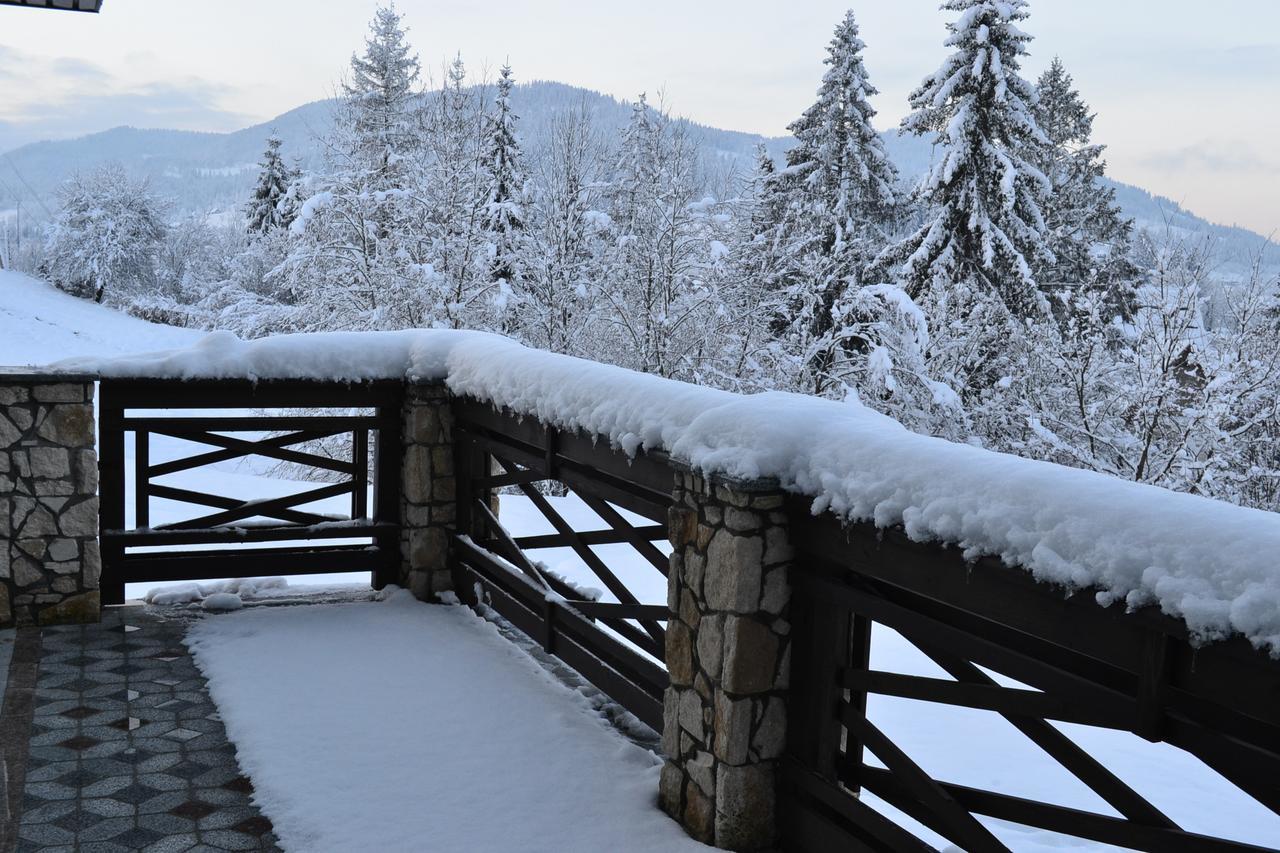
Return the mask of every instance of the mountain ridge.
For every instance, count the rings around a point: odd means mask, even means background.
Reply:
[[[283,139],[285,155],[308,168],[320,165],[319,140],[332,125],[333,98],[302,104],[270,120],[227,133],[122,126],[76,138],[30,143],[0,155],[0,216],[22,204],[25,216],[42,219],[56,206],[56,188],[75,171],[113,160],[150,180],[155,191],[175,200],[176,213],[191,213],[233,210],[247,198],[267,135],[274,131]],[[517,86],[512,99],[526,144],[535,144],[545,136],[556,116],[580,107],[590,111],[599,132],[619,131],[630,117],[631,106],[627,101],[582,87],[550,81],[533,81]],[[1182,233],[1204,233],[1217,241],[1226,256],[1244,256],[1266,244],[1268,239],[1243,227],[1209,222],[1170,199],[1129,184],[1111,180],[1123,210],[1141,226],[1157,230],[1167,227]],[[792,137],[773,137],[712,127],[684,118],[678,118],[704,150],[704,170],[718,170],[723,176],[752,169],[756,145],[762,144],[778,160],[790,146]],[[908,180],[924,172],[931,162],[931,142],[890,131],[881,134],[893,160]],[[1268,260],[1280,267],[1280,249],[1268,248]]]

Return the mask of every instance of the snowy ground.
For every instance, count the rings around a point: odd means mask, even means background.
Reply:
[[[403,592],[382,603],[253,610],[202,620],[188,638],[263,808],[287,850],[344,853],[352,850],[584,853],[700,850],[655,806],[659,764],[654,755],[624,739],[580,696],[557,681],[488,623],[464,608],[420,604]]]
[[[11,366],[48,363],[64,358],[82,356],[123,355],[170,347],[191,345],[203,336],[200,332],[147,323],[68,295],[47,284],[15,272],[0,270],[0,365]]]

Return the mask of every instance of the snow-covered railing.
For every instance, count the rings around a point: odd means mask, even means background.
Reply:
[[[737,395],[531,349],[504,338],[480,333],[435,330],[376,333],[335,333],[283,336],[245,343],[228,333],[214,333],[190,349],[117,359],[75,359],[58,367],[108,377],[194,379],[439,380],[451,390],[566,430],[604,437],[623,451],[661,450],[695,470],[737,480],[773,479],[786,491],[811,498],[813,510],[886,528],[900,525],[913,541],[953,544],[970,557],[995,556],[1047,583],[1095,591],[1100,605],[1123,602],[1130,608],[1154,607],[1183,621],[1194,637],[1205,642],[1241,633],[1257,646],[1280,656],[1280,516],[1095,474],[917,435],[861,405],[786,394]]]
[[[733,849],[765,849],[783,837],[789,850],[823,850],[846,842],[885,852],[923,848],[917,829],[972,851],[1008,849],[978,815],[1132,849],[1249,850],[1249,845],[1188,832],[1069,738],[1057,721],[1110,729],[1179,746],[1262,806],[1280,814],[1280,571],[1280,516],[917,435],[861,405],[785,394],[737,395],[530,349],[502,337],[456,330],[282,336],[248,343],[221,332],[188,349],[120,359],[77,359],[54,367],[103,386],[169,389],[193,406],[205,388],[230,390],[221,403],[287,407],[320,387],[333,406],[381,386],[386,433],[399,436],[382,459],[384,572],[420,597],[492,607],[664,736],[660,804],[699,839]],[[934,779],[871,722],[869,695],[985,710],[1003,717],[1112,809],[1100,814]],[[871,651],[874,625],[888,627],[949,677],[877,671]],[[495,497],[500,489],[518,489],[555,532],[511,534]],[[603,582],[613,600],[549,571],[534,553],[569,549]],[[666,599],[637,573],[622,577],[593,548],[631,546],[665,589]],[[572,522],[543,495],[568,489],[595,520]],[[865,789],[920,823],[898,824],[852,794]],[[254,508],[242,503],[228,510],[237,519]]]

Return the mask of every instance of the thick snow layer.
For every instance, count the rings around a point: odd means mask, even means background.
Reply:
[[[200,332],[148,323],[62,292],[48,284],[13,271],[0,270],[0,365],[17,366],[41,364],[76,356],[114,356],[168,347],[186,347],[198,342],[202,336]]]
[[[286,850],[343,853],[360,850],[498,853],[514,850],[551,853],[672,853],[708,849],[692,841],[656,807],[659,759],[612,730],[582,696],[554,680],[525,653],[465,607],[423,605],[401,592],[380,603],[256,610],[204,619],[192,628],[187,638],[235,745],[240,763],[254,781],[255,800],[271,820]]]
[[[957,543],[971,556],[994,555],[1031,571],[1038,579],[1075,588],[1097,588],[1102,602],[1123,601],[1134,608],[1153,604],[1184,620],[1195,636],[1208,641],[1238,632],[1280,656],[1280,516],[918,435],[860,405],[778,393],[741,396],[530,349],[495,335],[449,331],[295,335],[247,343],[219,332],[186,350],[115,359],[73,359],[63,365],[113,376],[323,378],[349,380],[384,378],[442,379],[454,390],[566,428],[602,435],[624,450],[662,449],[702,470],[740,478],[777,478],[786,489],[814,497],[814,509],[888,526],[902,523],[913,540]]]

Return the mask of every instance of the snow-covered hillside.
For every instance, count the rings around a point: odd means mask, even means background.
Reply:
[[[191,344],[201,336],[199,332],[148,323],[59,291],[50,285],[16,272],[0,270],[0,366],[40,365],[75,356],[122,355]]]

